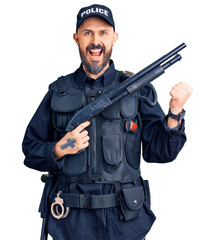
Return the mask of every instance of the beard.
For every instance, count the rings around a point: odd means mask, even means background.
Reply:
[[[79,48],[79,52],[82,63],[88,73],[89,72],[90,74],[94,74],[96,75],[100,73],[107,65],[109,63],[112,52],[112,47],[109,52],[106,52],[105,48],[104,47],[100,45],[96,46],[93,44],[86,48],[86,51],[80,49],[80,45]],[[86,57],[87,52],[91,49],[102,49],[102,53],[104,56],[103,60],[100,65],[98,61],[93,61],[91,64],[87,59],[87,55]]]

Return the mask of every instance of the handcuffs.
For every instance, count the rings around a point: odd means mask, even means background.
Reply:
[[[55,217],[57,219],[66,218],[68,215],[70,211],[70,208],[68,207],[67,206],[65,210],[65,207],[63,205],[64,202],[62,198],[60,198],[60,193],[61,195],[62,191],[60,191],[57,193],[57,197],[55,199],[55,203],[54,201],[51,205],[51,212],[54,218]],[[59,207],[61,208],[59,212]]]

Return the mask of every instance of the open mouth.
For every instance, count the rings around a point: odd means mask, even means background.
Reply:
[[[101,55],[103,51],[102,49],[90,49],[89,52],[91,56],[96,57],[101,56]]]

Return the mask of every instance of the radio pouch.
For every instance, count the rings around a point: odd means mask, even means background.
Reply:
[[[130,220],[136,218],[140,216],[140,211],[144,201],[144,194],[143,187],[141,186],[136,186],[132,187],[122,188],[122,196],[120,202],[120,204],[121,210],[124,216],[125,220]]]

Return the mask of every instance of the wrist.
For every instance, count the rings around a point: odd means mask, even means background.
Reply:
[[[181,120],[184,118],[185,114],[185,110],[183,109],[177,114],[173,113],[171,109],[169,109],[168,116],[169,116],[168,121],[168,127],[170,127],[172,129],[179,129],[179,128],[181,124]],[[177,122],[177,126],[176,124]],[[179,112],[179,109],[178,110]]]
[[[167,121],[167,125],[169,129],[177,129],[178,130],[180,126],[181,122],[180,120],[178,123],[178,121],[169,117]]]
[[[183,110],[183,108],[181,107],[177,108],[173,107],[170,106],[170,110],[172,114],[173,113],[175,115],[176,115],[180,114]]]
[[[169,107],[169,112],[168,113],[169,117],[170,117],[178,121],[182,120],[184,118],[185,114],[185,110],[183,109],[178,113],[176,114],[173,112],[172,111]]]
[[[61,149],[60,148],[59,146],[58,148],[58,144],[56,144],[53,150],[55,157],[56,155],[56,160],[57,160],[61,158],[65,155]]]

